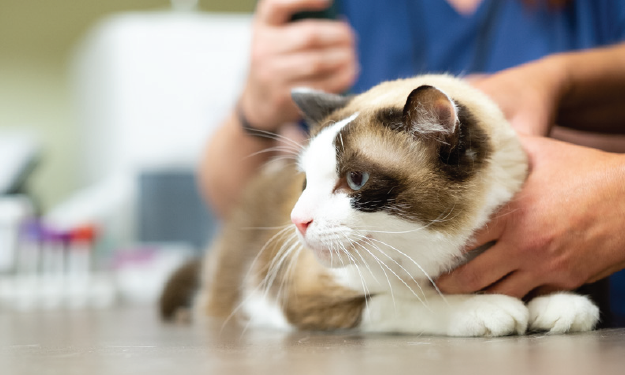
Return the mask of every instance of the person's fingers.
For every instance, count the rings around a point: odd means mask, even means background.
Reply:
[[[510,259],[502,244],[498,243],[469,262],[459,267],[447,274],[440,277],[436,282],[437,287],[444,293],[449,294],[460,294],[477,292],[486,288],[493,284],[517,269],[514,259]]]
[[[495,294],[502,294],[518,298],[522,298],[541,284],[537,279],[535,275],[528,272],[520,271],[515,271],[505,277],[484,290],[486,293]]]
[[[504,206],[492,215],[490,221],[483,227],[474,234],[463,250],[464,253],[491,242],[498,240],[501,236],[506,226],[506,220],[510,210],[509,206]]]
[[[539,296],[551,294],[557,292],[564,291],[565,289],[551,285],[543,285],[541,286],[536,288],[527,295],[527,299],[531,299]]]
[[[351,27],[345,22],[329,20],[306,20],[285,26],[276,38],[275,48],[277,53],[291,52],[295,52],[304,50],[343,46],[355,49],[355,35]]]
[[[345,48],[330,48],[318,51],[304,52],[296,54],[286,55],[275,61],[275,70],[281,73],[285,82],[292,82],[296,84],[299,82],[310,81],[317,77],[323,77],[334,73],[338,73],[341,69],[346,69],[356,64],[353,52]]]
[[[306,87],[331,93],[335,93],[339,94],[344,92],[352,86],[356,79],[359,71],[357,66],[354,68],[348,68],[340,69],[332,74],[328,74],[321,76],[311,77],[311,80],[299,82],[297,86]]]
[[[302,11],[313,11],[325,9],[330,6],[330,0],[261,0],[258,4],[256,12],[257,18],[260,22],[275,26],[282,25],[290,21],[293,14]]]

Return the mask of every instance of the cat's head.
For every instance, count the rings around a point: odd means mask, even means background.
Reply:
[[[309,90],[294,90],[292,97],[313,127],[310,143],[299,157],[299,166],[306,175],[306,183],[291,216],[303,244],[314,252],[319,261],[326,266],[339,267],[352,263],[382,262],[400,265],[405,271],[415,265],[429,273],[438,273],[445,262],[457,255],[460,248],[483,218],[480,209],[485,203],[490,162],[493,152],[491,138],[472,110],[440,88],[425,84],[411,87],[409,82],[399,81],[378,87],[365,94],[350,98]]]

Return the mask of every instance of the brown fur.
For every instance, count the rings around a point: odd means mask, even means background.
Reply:
[[[168,320],[174,319],[184,309],[191,309],[192,297],[199,286],[199,276],[201,268],[201,261],[198,259],[193,259],[185,264],[172,274],[165,286],[159,301],[160,313],[162,318]]]
[[[470,183],[484,165],[491,152],[485,132],[463,106],[464,113],[461,117],[458,136],[462,142],[471,144],[471,149],[475,154],[475,158],[463,164],[456,160],[450,165],[441,159],[440,147],[447,147],[447,144],[433,143],[427,138],[416,139],[402,131],[380,122],[379,112],[363,114],[341,131],[337,149],[341,177],[348,171],[359,170],[366,170],[378,180],[368,185],[384,190],[378,193],[392,199],[392,204],[384,208],[388,212],[410,221],[422,223],[434,229],[453,234],[456,229],[464,227],[470,218],[465,213],[470,210],[473,201],[467,197],[476,195],[476,190],[483,188],[477,183]],[[454,220],[440,220],[448,217],[452,208]],[[405,169],[406,164],[416,168]],[[392,190],[399,194],[392,195]]]
[[[256,179],[252,181],[244,194],[241,204],[224,226],[222,238],[212,249],[206,265],[206,279],[209,284],[209,296],[206,307],[210,316],[228,317],[234,310],[240,301],[240,290],[244,279],[247,275],[249,265],[254,259],[260,249],[258,244],[264,244],[280,230],[274,229],[262,229],[281,226],[288,224],[289,213],[301,191],[303,175],[298,175],[293,166],[279,170],[275,173],[261,173]],[[261,255],[257,263],[262,267],[269,264],[273,256],[279,248],[280,244],[274,241]],[[216,264],[220,266],[211,267]]]
[[[298,261],[292,274],[291,284],[285,298],[281,302],[284,307],[285,314],[288,321],[299,329],[316,330],[329,330],[353,328],[358,325],[367,298],[360,293],[338,285],[333,280],[318,263],[309,251],[302,251],[298,257]]]

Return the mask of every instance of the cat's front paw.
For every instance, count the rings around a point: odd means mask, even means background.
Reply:
[[[578,332],[589,331],[593,329],[599,320],[599,309],[591,300],[584,296],[567,293],[557,293],[551,295],[543,296],[532,299],[528,304],[530,316],[530,329],[536,331],[547,331],[551,334],[557,334],[569,332]]]
[[[522,301],[512,297],[501,295],[475,295],[463,302],[452,316],[451,322],[448,332],[449,336],[486,336],[490,337],[511,335],[514,334],[524,334],[527,328],[529,316],[528,310]]]

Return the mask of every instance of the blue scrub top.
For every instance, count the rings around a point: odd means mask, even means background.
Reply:
[[[408,77],[421,73],[443,72],[458,75],[473,73],[491,73],[537,59],[553,53],[604,46],[625,41],[625,0],[574,0],[563,9],[557,10],[550,9],[544,2],[532,8],[525,5],[519,0],[483,0],[473,15],[461,15],[445,0],[334,0],[340,13],[348,20],[357,33],[357,44],[361,73],[351,92],[356,93],[363,92],[382,81]],[[611,276],[611,306],[615,324],[625,326],[625,270]]]
[[[445,72],[457,75],[480,72],[494,72],[540,58],[553,53],[609,45],[625,40],[625,0],[576,0],[560,10],[552,10],[545,4],[529,7],[519,0],[483,0],[473,15],[461,15],[445,0],[336,0],[339,11],[350,23],[358,35],[357,45],[362,72],[351,92],[358,93],[364,91],[382,81],[413,76],[420,73]]]

